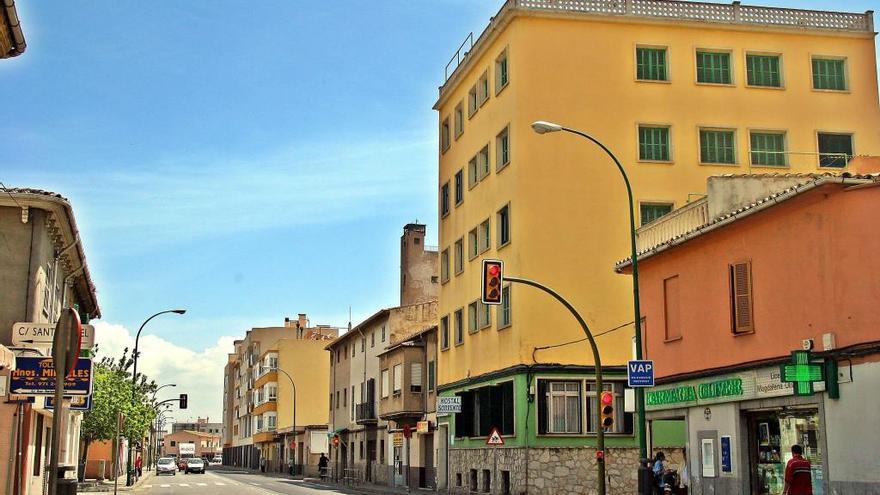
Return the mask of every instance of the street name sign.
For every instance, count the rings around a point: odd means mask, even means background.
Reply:
[[[497,427],[493,427],[487,439],[486,444],[488,445],[497,446],[504,445],[504,441],[500,434],[500,433]]]
[[[642,387],[654,387],[654,364],[652,360],[632,360],[628,362],[627,373],[628,386],[631,388]]]
[[[452,396],[448,397],[439,397],[437,405],[437,415],[447,415],[461,412],[462,406],[461,397],[457,396]]]
[[[12,339],[13,345],[18,346],[38,345],[47,346],[51,346],[53,342],[55,330],[55,324],[45,323],[18,322],[13,324]],[[95,346],[95,331],[94,326],[86,324],[82,324],[82,349],[89,349]]]
[[[12,371],[10,384],[9,388],[12,394],[21,395],[51,395],[55,394],[56,376],[54,361],[51,357],[18,357],[16,370]],[[71,396],[83,396],[91,394],[92,384],[92,359],[82,358],[77,361],[76,366],[72,373],[68,374],[65,381],[64,394]]]

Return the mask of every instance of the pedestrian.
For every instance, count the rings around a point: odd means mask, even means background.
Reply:
[[[787,463],[784,474],[784,486],[783,495],[813,495],[811,476],[811,462],[802,456],[804,450],[800,445],[796,444],[791,447],[792,458]]]
[[[137,473],[138,478],[142,476],[142,456],[138,455],[135,462],[135,466]]]
[[[318,468],[319,466],[319,474],[322,480],[327,479],[328,475],[327,471],[329,463],[329,459],[323,452],[319,459]]]
[[[657,493],[662,493],[663,489],[663,477],[666,472],[665,459],[665,455],[662,451],[658,451],[655,456],[652,469],[654,480],[654,488]]]
[[[260,468],[261,472],[265,473],[266,469],[266,458],[261,457],[260,462]]]

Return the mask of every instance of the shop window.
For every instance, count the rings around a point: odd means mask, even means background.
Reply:
[[[749,261],[731,264],[729,267],[731,310],[732,331],[735,333],[744,333],[754,331],[751,265]]]
[[[456,437],[487,437],[493,427],[498,428],[501,435],[514,435],[514,411],[513,382],[506,382],[498,385],[482,387],[455,394],[462,398],[462,412],[456,414],[455,421]]]
[[[680,307],[679,278],[676,274],[676,276],[668,278],[664,280],[664,298],[665,320],[665,341],[673,340],[681,338]]]
[[[566,434],[578,434],[582,432],[582,400],[581,395],[582,381],[560,381],[538,380],[538,397],[539,433]]]

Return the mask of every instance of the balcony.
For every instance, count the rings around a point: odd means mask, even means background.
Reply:
[[[277,411],[277,405],[275,399],[271,399],[264,402],[258,404],[253,408],[252,414],[257,415],[263,414],[263,413],[271,411]]]
[[[268,383],[273,382],[277,382],[277,371],[271,370],[273,371],[268,371],[264,373],[259,376],[254,383],[254,388],[261,388]]]
[[[377,420],[376,410],[374,401],[370,401],[356,405],[356,414],[355,418],[357,424],[361,425],[376,424]]]

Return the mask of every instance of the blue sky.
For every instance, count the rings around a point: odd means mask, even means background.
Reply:
[[[251,326],[281,324],[283,317],[306,311],[313,323],[346,324],[349,304],[356,321],[382,307],[396,304],[398,296],[398,240],[403,224],[419,219],[428,224],[429,238],[436,238],[436,114],[431,110],[446,62],[470,30],[478,34],[501,4],[501,0],[387,1],[208,1],[144,2],[107,0],[83,2],[17,2],[29,48],[23,56],[0,63],[0,78],[7,89],[0,129],[6,143],[0,150],[0,181],[12,186],[40,187],[62,193],[73,202],[106,322],[114,325],[116,346],[125,345],[125,329],[135,329],[146,316],[163,309],[185,306],[189,313],[155,320],[146,331],[157,336],[157,349],[174,345],[216,364],[230,342],[219,338],[240,335]],[[876,7],[868,1],[765,2],[772,5],[862,11]],[[219,399],[206,397],[197,412],[219,411]],[[168,363],[150,368],[163,380],[171,380]]]

